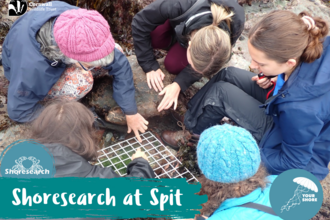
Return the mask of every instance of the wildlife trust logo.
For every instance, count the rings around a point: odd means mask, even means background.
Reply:
[[[27,2],[26,0],[11,0],[9,3],[8,9],[9,11],[9,16],[20,16],[24,14],[27,11],[28,7],[28,6],[35,11],[54,11],[57,9],[52,7],[52,2],[42,3],[35,3],[32,1]],[[2,1],[4,0],[0,0]]]
[[[27,10],[27,5],[28,7],[26,0],[11,0],[8,6],[9,14],[9,16],[19,16],[24,14]]]
[[[20,140],[13,143],[6,148],[2,153],[0,158],[1,166],[0,168],[2,177],[21,178],[50,178],[54,177],[56,171],[55,168],[55,164],[53,156],[47,147],[33,140]]]
[[[45,169],[40,165],[39,164],[40,162],[41,161],[32,156],[28,157],[23,156],[16,160],[15,161],[16,165],[13,166],[12,169],[7,169],[5,170],[5,174],[17,174],[15,175],[24,174],[37,174],[35,175],[44,174],[49,174],[50,172],[49,170]],[[23,162],[27,160],[28,160],[32,162],[32,165],[28,168],[25,167],[23,163]]]
[[[293,169],[285,172],[281,174],[276,178],[271,187],[270,192],[270,202],[273,209],[278,216],[284,219],[295,219],[306,220],[310,219],[318,212],[321,207],[323,200],[323,191],[319,181],[314,175],[304,170],[297,169]]]

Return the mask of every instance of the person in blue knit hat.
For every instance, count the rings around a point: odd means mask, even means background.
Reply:
[[[224,219],[228,219],[232,220],[237,219],[244,219],[248,216],[249,219],[260,219],[275,220],[282,219],[277,216],[272,209],[269,198],[270,186],[276,177],[275,175],[269,176],[264,166],[261,165],[260,152],[256,141],[248,131],[240,127],[232,126],[227,124],[212,127],[206,130],[201,134],[197,149],[197,154],[198,164],[203,174],[200,179],[202,187],[199,195],[208,195],[208,201],[202,205],[201,215],[210,216],[208,220]]]

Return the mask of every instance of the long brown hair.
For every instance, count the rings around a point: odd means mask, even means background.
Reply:
[[[329,29],[328,24],[321,18],[317,17],[313,17],[307,12],[303,12],[298,15],[289,11],[274,11],[264,16],[261,21],[252,28],[249,33],[249,40],[252,46],[265,53],[265,54],[269,59],[277,61],[279,63],[284,63],[293,58],[297,59],[297,62],[305,62],[309,63],[314,61],[320,57],[323,51],[323,47],[322,43],[324,38],[328,33]],[[308,27],[301,18],[305,15],[311,17],[315,22],[316,28],[308,29]]]
[[[268,174],[264,166],[260,165],[259,169],[255,175],[245,180],[241,181],[237,183],[221,183],[213,181],[208,179],[203,175],[201,176],[199,180],[202,186],[200,192],[197,194],[202,195],[208,195],[208,201],[202,205],[201,214],[210,214],[214,212],[226,199],[243,197],[251,193],[258,188],[265,188],[268,182],[266,178]]]
[[[223,21],[226,21],[230,29],[230,25],[231,17],[234,15],[233,12],[229,12],[224,8],[212,2],[211,9],[213,20],[213,24],[209,25],[200,29],[192,36],[191,40],[190,53],[192,62],[195,70],[201,74],[205,76],[210,76],[218,72],[230,58],[231,50],[231,43],[229,34],[217,26]]]
[[[48,144],[55,143],[64,145],[87,160],[91,160],[97,156],[97,140],[94,127],[93,129],[94,116],[91,111],[81,103],[74,101],[55,101],[47,106],[42,112],[36,120],[32,122],[30,133],[31,131],[30,137],[43,144]]]

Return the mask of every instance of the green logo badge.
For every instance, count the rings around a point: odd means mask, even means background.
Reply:
[[[311,219],[317,213],[321,207],[323,199],[323,192],[321,184],[315,176],[309,172],[304,170],[298,169],[291,169],[281,174],[276,178],[271,187],[270,192],[270,199],[271,205],[273,209],[277,215],[285,220],[290,220],[294,219],[305,220]]]
[[[42,144],[38,143],[31,139],[32,140],[19,140],[13,143],[6,148],[2,153],[0,157],[0,161],[1,165],[0,170],[2,177],[17,178],[50,178],[54,177],[56,171],[55,168],[55,164],[53,156],[49,150]]]

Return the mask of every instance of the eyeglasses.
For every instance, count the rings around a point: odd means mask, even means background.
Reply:
[[[94,69],[96,67],[86,68],[78,61],[78,62],[82,68],[86,71],[90,71]]]

